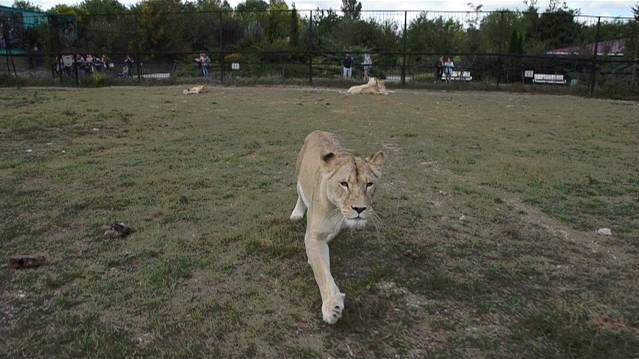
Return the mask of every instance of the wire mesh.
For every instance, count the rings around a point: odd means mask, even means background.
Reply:
[[[447,82],[508,84],[563,85],[578,89],[638,92],[637,79],[639,26],[634,18],[580,15],[570,10],[561,9],[547,13],[508,11],[409,11],[385,10],[363,11],[357,14],[336,10],[293,10],[225,11],[166,10],[150,6],[146,11],[72,16],[22,12],[0,12],[0,58],[6,67],[2,82],[9,82],[12,77],[77,82],[90,75],[129,81],[180,79],[187,81],[201,77],[208,81],[221,81],[245,79],[297,80],[301,81],[344,80],[344,65],[352,63],[348,81],[362,81],[366,75],[384,77],[391,83],[414,85],[438,84],[442,82],[441,64],[450,58],[455,76],[449,76]],[[210,58],[207,77],[198,59],[202,53]]]

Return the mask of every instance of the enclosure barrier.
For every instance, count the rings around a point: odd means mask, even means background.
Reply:
[[[226,10],[97,14],[72,16],[40,13],[0,13],[3,31],[0,43],[0,55],[7,68],[0,81],[8,85],[18,81],[38,83],[57,82],[71,85],[171,81],[181,82],[204,81],[222,82],[237,81],[261,81],[324,84],[362,81],[365,74],[385,78],[394,86],[461,86],[550,88],[593,95],[622,94],[637,95],[639,91],[637,68],[639,64],[639,26],[635,18],[578,15],[566,9],[547,13],[500,11],[362,11],[354,15],[334,10],[266,10],[258,11]],[[446,76],[437,64],[440,58],[451,58],[456,76]],[[343,65],[348,54],[352,57],[352,76],[344,78]],[[208,76],[199,62],[200,53],[205,60]]]

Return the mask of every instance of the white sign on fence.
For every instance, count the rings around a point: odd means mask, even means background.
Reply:
[[[232,70],[240,70],[240,63],[232,63]]]

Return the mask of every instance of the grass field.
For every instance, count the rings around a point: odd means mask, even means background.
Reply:
[[[548,358],[638,358],[639,347],[639,103],[575,97],[500,93],[404,91],[381,97],[345,96],[336,91],[301,88],[217,88],[205,95],[184,97],[180,87],[87,89],[0,89],[0,357],[21,358],[120,357],[327,358]],[[314,129],[332,130],[363,155],[384,148],[388,158],[376,205],[384,225],[339,235],[331,244],[333,273],[347,300],[344,316],[334,327],[321,322],[321,300],[303,249],[304,224],[287,221],[296,199],[294,161],[305,136]],[[10,270],[5,257],[16,254],[45,254],[50,263],[37,269]],[[102,225],[123,220],[137,231],[124,239],[106,239]],[[594,234],[599,227],[612,228],[612,237]]]

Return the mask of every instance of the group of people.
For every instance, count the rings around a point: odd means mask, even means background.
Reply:
[[[54,68],[54,72],[58,74],[64,73],[68,76],[73,76],[74,66],[77,66],[79,76],[84,76],[96,72],[110,71],[115,65],[107,55],[97,56],[90,54],[73,54],[71,55],[63,55],[59,57],[57,65]],[[131,77],[133,74],[133,69],[135,62],[130,55],[127,54],[123,62],[122,76],[127,76]]]
[[[450,82],[452,78],[454,67],[455,69],[454,63],[450,57],[447,57],[444,62],[444,57],[439,57],[435,65],[435,82]]]
[[[451,57],[446,57],[446,61],[442,55],[437,61],[435,65],[435,82],[450,82],[452,79],[455,66]],[[354,63],[353,57],[347,52],[342,62],[342,66],[343,70],[342,74],[342,78],[348,80],[352,79],[352,70]],[[363,62],[361,63],[363,70],[363,75],[364,81],[368,81],[368,79],[372,70],[372,60],[369,54],[365,53],[363,57]]]
[[[342,62],[343,70],[342,75],[343,79],[350,80],[352,77],[352,71],[354,60],[352,56],[348,53],[346,53],[345,57]],[[363,60],[361,64],[363,71],[363,77],[364,81],[368,81],[370,75],[372,70],[372,65],[373,65],[371,56],[367,52],[363,56]]]
[[[106,55],[98,56],[94,56],[91,54],[76,54],[72,55],[63,55],[58,59],[58,63],[55,69],[56,72],[60,73],[65,72],[68,76],[72,75],[74,65],[76,65],[80,76],[81,75],[89,74],[95,72],[100,72],[104,70],[108,70],[112,65],[109,59]]]
[[[100,57],[89,54],[83,55],[81,54],[75,54],[75,61],[77,65],[79,70],[84,72],[86,74],[92,73],[97,71],[98,72],[109,69],[110,59],[104,54]]]

